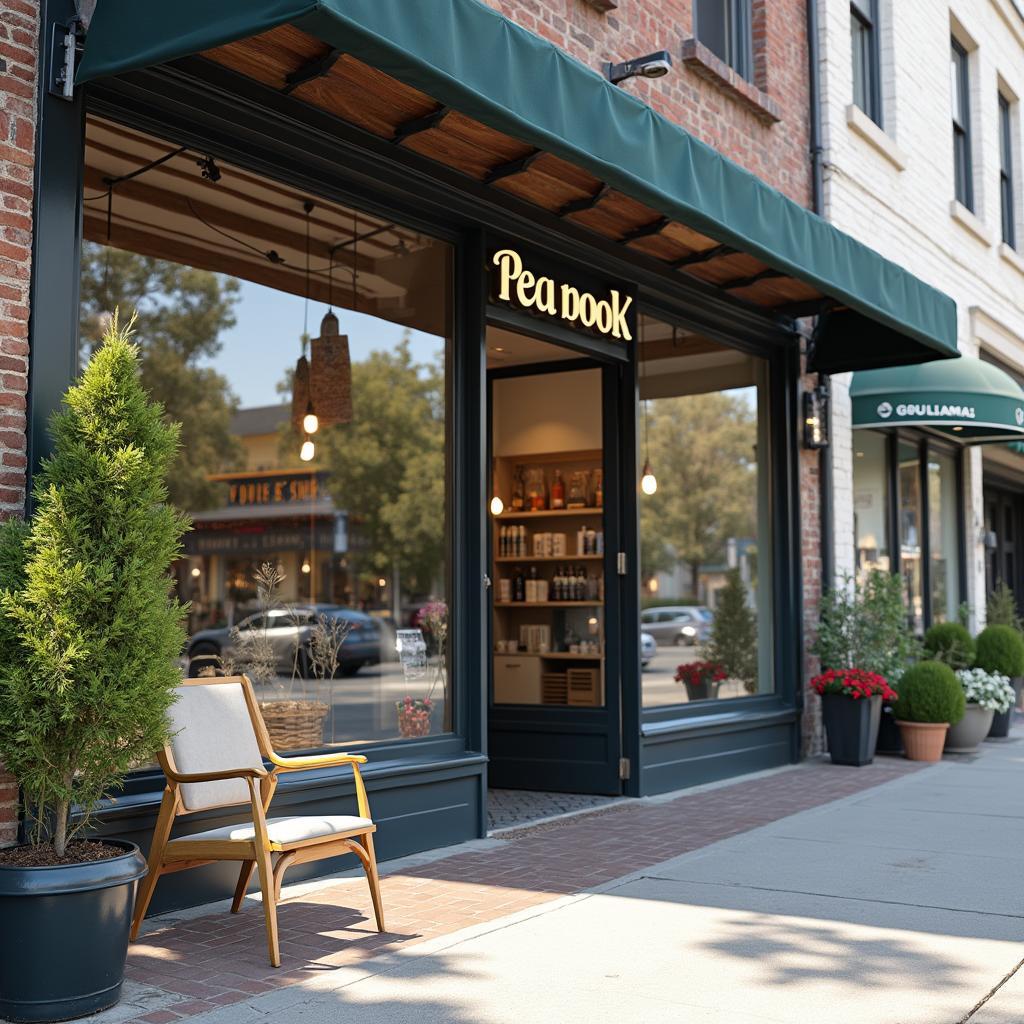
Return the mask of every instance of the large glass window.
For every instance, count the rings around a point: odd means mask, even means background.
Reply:
[[[920,457],[918,445],[900,442],[898,449],[900,558],[900,569],[910,625],[918,633],[922,633],[925,627],[925,615],[923,585],[923,528]]]
[[[695,0],[695,34],[700,41],[740,75],[749,80],[753,77],[752,5],[750,0]]]
[[[956,621],[960,601],[959,544],[960,511],[957,497],[958,491],[955,455],[932,450],[928,457],[929,560],[930,568],[931,616],[933,622]]]
[[[969,60],[966,50],[954,37],[951,41],[951,58],[950,71],[952,123],[954,159],[955,198],[969,210],[974,210],[971,125],[969,108],[970,100]]]
[[[854,103],[876,123],[881,125],[882,119],[880,77],[880,60],[878,30],[877,0],[851,0],[850,11]]]
[[[641,460],[650,470],[640,489],[642,694],[645,707],[773,692],[770,538],[768,460],[767,363],[709,339],[648,317],[641,317],[639,356]]]
[[[387,216],[366,212],[100,119],[89,118],[87,140],[80,356],[89,359],[113,310],[136,311],[144,384],[182,426],[182,450],[170,482],[171,499],[194,520],[175,574],[180,595],[191,604],[182,670],[250,673],[276,747],[292,749],[422,735],[450,730],[448,528],[451,247]]]
[[[889,539],[888,439],[879,432],[863,430],[854,433],[853,495],[857,577],[863,581],[872,570],[891,571]]]

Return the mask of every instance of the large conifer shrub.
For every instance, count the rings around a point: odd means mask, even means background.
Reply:
[[[187,520],[167,503],[166,475],[178,449],[178,428],[163,421],[162,408],[149,400],[140,383],[137,351],[130,341],[131,325],[119,326],[116,314],[105,338],[52,421],[53,455],[45,462],[35,484],[35,509],[30,524],[5,523],[0,538],[0,619],[0,759],[20,782],[33,842],[52,842],[57,856],[63,858],[69,839],[82,828],[100,797],[120,784],[129,769],[151,757],[167,738],[167,712],[181,676],[175,661],[184,643],[183,607],[173,595],[169,568],[179,551]]]

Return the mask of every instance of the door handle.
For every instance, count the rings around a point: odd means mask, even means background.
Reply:
[[[482,582],[485,589],[490,589],[492,586],[492,581],[490,576],[486,572],[482,578]]]

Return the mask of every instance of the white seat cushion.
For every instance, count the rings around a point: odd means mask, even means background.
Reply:
[[[373,827],[372,819],[355,816],[337,815],[317,816],[271,818],[267,820],[269,838],[272,843],[285,845],[321,837],[328,837],[342,833],[348,833]],[[252,823],[231,825],[181,837],[170,842],[206,840],[251,841],[255,836],[255,830]]]

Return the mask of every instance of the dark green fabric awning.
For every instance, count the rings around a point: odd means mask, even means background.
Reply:
[[[850,387],[854,427],[925,427],[937,430],[954,440],[964,444],[1005,441],[1024,438],[1024,390],[1002,369],[976,358],[962,357],[955,361],[934,362],[921,365],[856,372]]]
[[[493,128],[583,167],[602,181],[667,216],[809,284],[842,306],[823,326],[815,343],[816,365],[827,372],[956,356],[956,308],[948,297],[786,197],[558,48],[475,0],[175,0],[158,8],[139,0],[98,0],[77,80],[83,82],[169,61],[290,24]]]

